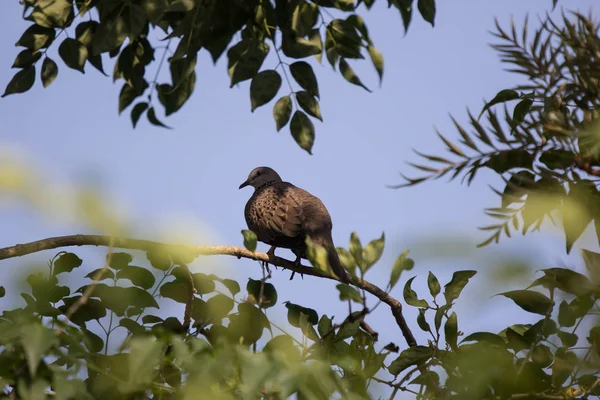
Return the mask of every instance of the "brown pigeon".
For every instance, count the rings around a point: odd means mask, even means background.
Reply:
[[[246,181],[239,186],[240,189],[247,186],[253,186],[255,190],[245,207],[245,218],[249,229],[257,235],[258,240],[271,246],[267,254],[272,255],[277,247],[290,249],[296,256],[295,264],[300,265],[300,258],[306,258],[306,246],[305,239],[308,235],[313,242],[324,247],[328,253],[328,261],[334,274],[344,283],[349,283],[349,277],[341,263],[332,239],[332,223],[330,215],[321,200],[304,190],[282,180],[276,171],[268,167],[257,167],[251,171]]]

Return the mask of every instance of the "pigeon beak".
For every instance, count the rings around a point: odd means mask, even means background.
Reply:
[[[239,187],[239,189],[241,189],[249,185],[249,183],[247,179],[246,181],[242,183]]]

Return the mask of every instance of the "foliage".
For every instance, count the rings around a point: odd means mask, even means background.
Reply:
[[[369,11],[374,5],[376,0],[274,0],[139,0],[127,2],[108,0],[23,0],[23,19],[32,22],[15,45],[24,48],[17,56],[12,68],[20,69],[8,83],[3,96],[29,91],[33,87],[38,68],[43,87],[48,87],[58,77],[59,65],[47,54],[51,46],[58,46],[58,54],[65,66],[83,73],[91,66],[105,76],[106,55],[115,60],[112,75],[113,81],[123,80],[118,102],[119,114],[131,106],[130,116],[134,128],[144,114],[153,126],[168,127],[158,118],[156,100],[163,107],[166,117],[177,112],[194,92],[196,79],[195,69],[199,52],[203,49],[208,52],[215,64],[225,53],[231,87],[249,80],[251,111],[268,104],[278,95],[284,80],[287,92],[274,103],[273,115],[278,131],[288,124],[292,136],[301,148],[310,153],[314,142],[315,130],[311,117],[322,121],[318,80],[309,61],[314,57],[320,64],[324,53],[333,70],[339,67],[340,75],[349,82],[367,89],[347,61],[369,57],[381,81],[384,69],[383,56],[374,46],[367,27],[359,11]],[[387,3],[399,12],[406,31],[410,27],[415,3],[422,18],[433,26],[436,12],[435,0],[394,0]],[[160,69],[167,62],[171,78],[171,83],[158,82]],[[271,53],[276,59],[268,59]]]
[[[525,83],[501,91],[484,107],[480,114],[487,114],[487,125],[469,112],[470,133],[453,118],[460,137],[459,146],[438,133],[452,155],[459,160],[453,161],[442,157],[417,153],[432,165],[410,164],[428,174],[418,178],[406,178],[406,182],[398,187],[414,185],[429,179],[435,179],[448,175],[451,180],[460,176],[469,184],[484,167],[498,174],[505,183],[503,190],[494,190],[501,198],[500,206],[486,209],[486,214],[499,222],[481,229],[493,233],[481,246],[498,241],[503,233],[510,238],[512,230],[530,231],[539,229],[546,218],[554,223],[553,215],[562,215],[567,254],[586,228],[593,221],[600,240],[600,195],[597,189],[600,176],[600,97],[598,93],[600,58],[599,25],[591,17],[573,12],[571,18],[563,13],[560,24],[547,17],[531,36],[526,20],[520,33],[512,24],[510,31],[503,30],[497,22],[494,35],[500,42],[492,46],[499,54],[509,71],[527,77]],[[505,104],[502,112],[494,110],[499,104]],[[510,112],[508,104],[516,104]]]

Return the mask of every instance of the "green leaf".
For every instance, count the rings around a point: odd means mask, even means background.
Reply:
[[[42,52],[34,52],[28,49],[24,49],[17,56],[11,68],[24,68],[30,66],[34,64],[41,58]]]
[[[299,85],[306,91],[313,96],[319,98],[319,93],[318,82],[315,74],[311,65],[306,62],[302,61],[298,61],[293,63],[289,66],[290,70],[292,76]]]
[[[370,241],[364,249],[362,253],[362,258],[364,267],[363,274],[369,269],[380,259],[384,249],[385,241],[385,235],[386,234],[382,233],[381,238]]]
[[[478,272],[470,270],[466,270],[464,271],[458,271],[454,272],[451,281],[445,285],[444,295],[446,300],[446,304],[451,304],[454,300],[458,298],[460,294],[468,282],[470,278],[474,276]]]
[[[8,84],[3,95],[1,96],[2,98],[7,96],[13,94],[23,93],[29,90],[33,85],[35,81],[35,66],[31,66],[21,70],[16,73]]]
[[[57,275],[64,272],[71,272],[75,268],[81,266],[83,261],[74,253],[64,253],[59,256],[59,258],[54,261],[53,266],[53,275]]]
[[[217,294],[207,300],[204,306],[207,316],[211,321],[215,321],[219,322],[229,314],[233,310],[234,304],[233,300],[227,296],[221,294]]]
[[[83,73],[85,72],[84,69],[85,64],[88,55],[88,51],[86,47],[76,39],[65,38],[59,47],[58,52],[60,56],[67,66]]]
[[[320,107],[315,97],[305,91],[296,92],[296,98],[300,107],[310,115],[322,121],[323,121],[321,114]]]
[[[233,296],[234,296],[241,291],[239,283],[237,281],[230,279],[224,279],[220,278],[213,274],[212,273],[209,277],[214,281],[218,281],[224,285],[230,292]]]
[[[538,344],[533,349],[531,358],[534,363],[538,364],[541,368],[545,368],[549,366],[553,362],[554,358],[553,354],[548,347],[542,344]]]
[[[308,40],[295,35],[284,34],[282,38],[282,43],[281,48],[284,54],[289,57],[294,59],[305,58],[314,55],[319,55],[322,51],[322,46],[320,42],[320,35],[318,38],[314,35]]]
[[[558,321],[559,324],[564,327],[571,327],[575,325],[577,318],[573,309],[570,304],[563,300],[559,306]]]
[[[388,368],[388,370],[392,375],[396,376],[409,367],[417,364],[425,362],[431,358],[433,354],[433,350],[429,347],[418,345],[409,348],[401,352],[398,358],[393,361]]]
[[[549,149],[551,150],[544,151],[540,157],[539,156],[539,161],[544,164],[551,169],[565,169],[570,167],[574,163],[575,159],[575,153],[569,150],[553,149]]]
[[[127,37],[127,30],[125,18],[121,15],[119,15],[113,18],[102,20],[96,29],[94,33],[91,46],[92,46],[92,55],[98,55],[102,53],[109,52],[117,48],[119,48]]]
[[[52,330],[46,328],[40,324],[36,323],[21,326],[21,331],[20,340],[27,358],[27,363],[31,376],[35,376],[40,362],[45,354],[49,351],[51,347],[58,345],[58,339]]]
[[[248,303],[243,303],[238,305],[238,314],[233,314],[229,316],[230,322],[228,328],[234,337],[239,338],[243,338],[243,345],[249,345],[255,343],[260,339],[265,328],[270,329],[270,324],[264,313],[259,309]]]
[[[158,305],[150,293],[137,287],[130,287],[108,286],[103,283],[99,283],[94,288],[91,294],[91,297],[99,298],[107,309],[114,311],[117,316],[123,316],[128,307],[135,307],[143,309],[143,308],[150,307],[158,308]],[[88,286],[83,286],[77,291],[83,294]]]
[[[434,299],[440,292],[441,290],[440,284],[438,280],[434,274],[430,271],[428,274],[428,286],[431,294]]]
[[[320,336],[323,337],[331,332],[333,328],[333,321],[332,323],[333,318],[330,318],[325,315],[322,315],[322,316],[318,323],[318,331]]]
[[[355,321],[343,324],[338,331],[335,336],[335,341],[341,341],[347,338],[352,337],[358,333],[360,324],[360,319]]]
[[[140,325],[140,324],[133,320],[128,318],[123,318],[119,320],[119,325],[126,328],[131,334],[136,335],[142,334],[146,331],[145,328]]]
[[[412,270],[414,266],[414,262],[412,259],[405,257],[409,254],[409,250],[405,250],[396,260],[393,265],[391,273],[389,285],[390,285],[390,289],[396,285],[399,280],[401,273],[404,271]]]
[[[124,268],[119,270],[116,275],[116,279],[127,279],[131,281],[134,285],[141,287],[145,289],[150,289],[154,285],[155,281],[154,275],[149,271],[144,268],[137,266],[133,266],[129,265]]]
[[[476,332],[464,338],[461,342],[475,341],[480,342],[484,342],[497,345],[505,345],[505,340],[500,336],[496,334],[488,332]]]
[[[213,279],[209,275],[202,273],[194,273],[192,275],[194,286],[198,294],[202,296],[202,295],[211,293],[215,291],[216,286]]]
[[[293,115],[290,124],[290,131],[293,138],[300,147],[312,155],[312,149],[314,142],[314,135],[315,133],[313,124],[305,113],[299,110],[296,110]]]
[[[230,88],[238,83],[253,78],[258,72],[263,63],[265,58],[269,51],[269,47],[266,43],[248,39],[244,39],[228,50],[228,71],[231,79]]]
[[[576,345],[578,341],[578,337],[576,334],[568,332],[560,331],[556,333],[561,341],[563,347],[567,348],[572,347]]]
[[[131,254],[123,252],[116,252],[111,254],[109,265],[112,269],[119,270],[125,268],[133,261],[133,257]]]
[[[340,72],[345,79],[349,82],[355,85],[362,87],[369,92],[372,91],[366,87],[358,77],[354,71],[349,65],[344,58],[341,58],[339,64]]]
[[[249,230],[242,230],[241,232],[243,236],[243,243],[245,248],[252,252],[256,251],[257,243],[257,237],[255,233],[253,231]]]
[[[384,61],[383,56],[374,46],[370,45],[367,48],[369,55],[374,66],[378,74],[380,81],[380,85],[381,83],[383,78],[384,66]]]
[[[4,297],[6,293],[6,289],[2,286],[0,286],[0,298]]]
[[[301,313],[308,315],[308,320],[312,325],[316,325],[319,321],[318,315],[316,311],[310,308],[303,307],[292,303],[288,301],[284,303],[288,311],[287,317],[290,324],[295,327],[299,327],[299,318]]]
[[[104,279],[109,279],[111,280],[115,278],[115,274],[114,273],[111,269],[107,268],[99,268],[95,270],[94,270],[86,275],[85,277],[93,280],[95,279],[99,281],[106,280]],[[101,272],[102,270],[102,274],[103,275],[98,275]]]
[[[138,97],[142,95],[148,86],[148,84],[144,79],[142,88],[136,88],[127,82],[123,85],[119,95],[119,100],[118,109],[119,115]],[[139,119],[139,116],[136,117]]]
[[[600,284],[600,254],[586,249],[581,249],[582,256],[591,281],[595,284]]]
[[[444,329],[445,337],[447,345],[453,350],[457,350],[458,328],[457,316],[454,311],[448,318],[445,324]]]
[[[361,54],[362,41],[354,25],[350,21],[338,19],[333,19],[327,27],[327,32],[330,33],[336,52],[343,57],[352,58],[364,58]]]
[[[151,324],[158,323],[163,321],[163,319],[157,316],[151,315],[144,315],[142,318],[143,325],[144,324]]]
[[[70,25],[74,17],[74,13],[72,1],[66,0],[54,0],[50,1],[37,3],[33,11],[26,19],[33,21],[39,25],[51,28],[65,28]]]
[[[519,124],[524,121],[525,117],[530,110],[533,103],[532,99],[525,98],[518,103],[515,107],[513,111],[513,116],[512,118],[514,123]]]
[[[358,303],[362,303],[362,298],[360,294],[357,290],[352,287],[345,284],[339,284],[335,286],[339,291],[339,297],[341,301],[351,300],[356,302]]]
[[[281,86],[282,80],[278,72],[274,70],[264,70],[255,75],[251,83],[250,88],[251,110],[253,112],[257,108],[268,103],[275,97]]]
[[[106,308],[102,302],[93,298],[89,298],[85,303],[81,304],[75,313],[71,316],[70,320],[77,325],[85,326],[86,321],[98,320],[106,316]],[[77,297],[63,298],[64,305],[60,306],[59,310],[65,314],[69,308],[83,296],[75,296]]]
[[[140,102],[134,106],[131,112],[131,119],[133,127],[135,128],[139,119],[143,113],[143,112],[147,110],[149,105],[147,102]]]
[[[159,292],[162,297],[169,298],[177,302],[185,304],[188,298],[188,285],[189,285],[188,281],[182,278],[178,278],[173,281],[167,282],[160,287]]]
[[[417,317],[417,323],[420,328],[424,331],[426,332],[430,332],[431,330],[430,326],[426,320],[425,315],[426,309],[422,308],[419,308],[419,314]]]
[[[147,113],[147,117],[148,121],[153,125],[169,129],[171,128],[167,126],[159,120],[156,116],[155,112],[154,107],[150,107]]]
[[[429,308],[427,301],[418,298],[416,292],[411,288],[412,282],[416,277],[411,277],[406,283],[404,287],[403,294],[405,302],[409,305],[416,307],[424,307]]]
[[[42,64],[41,74],[41,78],[42,82],[44,88],[48,87],[56,78],[58,73],[58,67],[56,63],[50,58],[46,56]]]
[[[363,259],[362,260],[363,253],[363,248],[359,237],[356,232],[352,232],[351,234],[349,248],[350,252],[354,258],[354,259],[361,269],[362,271]]]
[[[275,353],[282,355],[288,360],[294,362],[300,362],[300,351],[296,346],[291,336],[287,335],[279,335],[272,338],[263,348],[263,352],[272,354]]]
[[[44,27],[34,24],[29,27],[23,34],[19,40],[17,41],[16,46],[20,46],[25,47],[32,51],[36,51],[42,48],[48,47],[53,41],[55,37],[55,30],[53,29]]]
[[[171,261],[167,253],[159,250],[151,250],[146,253],[147,259],[153,267],[162,271],[167,271],[171,265]]]
[[[126,382],[121,385],[119,389],[125,393],[131,393],[143,390],[152,382],[154,375],[154,369],[161,360],[161,354],[163,350],[163,344],[159,341],[151,337],[134,337],[131,342],[131,347],[128,365],[128,378]]]
[[[520,307],[526,311],[539,314],[544,316],[552,307],[552,301],[544,295],[538,292],[527,290],[515,290],[502,293],[499,294],[512,300]]]
[[[413,8],[412,6],[413,0],[398,0],[393,3],[399,10],[402,18],[405,31],[405,35],[408,30],[412,17],[412,12]]]
[[[418,9],[420,13],[424,20],[428,22],[434,27],[434,22],[436,10],[435,0],[418,0]]]
[[[288,95],[280,98],[275,104],[273,108],[273,116],[276,123],[276,128],[279,132],[288,122],[291,116],[292,108],[291,97]]]
[[[254,303],[258,305],[262,308],[269,308],[275,305],[278,297],[277,292],[274,286],[270,283],[263,282],[260,280],[254,280],[249,278],[246,288],[249,295],[249,300]],[[262,285],[262,300],[259,305],[260,296],[261,292],[261,283]]]
[[[519,93],[514,90],[506,89],[507,90],[502,90],[496,94],[496,95],[490,102],[486,103],[478,117],[478,120],[484,112],[494,105],[517,99],[521,98],[520,97]]]
[[[597,207],[598,197],[598,192],[593,182],[585,180],[570,184],[570,190],[563,202],[563,206],[561,210],[563,223],[563,227],[566,240],[566,251],[568,255],[573,245],[592,221],[594,208]]]
[[[567,293],[579,296],[585,296],[591,293],[593,289],[590,281],[586,276],[569,269],[561,268],[551,268],[543,270],[545,280],[549,283],[548,287],[555,287]]]
[[[101,351],[104,347],[104,340],[94,333],[82,327],[82,331],[84,336],[84,342],[88,350],[93,353],[97,353]]]

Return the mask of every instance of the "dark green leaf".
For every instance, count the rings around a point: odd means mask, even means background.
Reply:
[[[570,304],[563,300],[559,307],[558,322],[561,326],[566,327],[570,327],[575,325],[577,319],[573,309]]]
[[[352,58],[364,58],[361,54],[362,41],[354,25],[350,21],[338,19],[333,19],[327,27],[327,31],[331,36],[337,53],[343,57]]]
[[[135,128],[139,119],[143,113],[143,112],[147,110],[149,105],[147,102],[140,102],[134,106],[131,112],[131,119],[133,127]]]
[[[211,293],[215,291],[216,286],[213,279],[209,275],[202,273],[193,273],[192,276],[194,287],[197,293],[202,296],[202,295]]]
[[[539,161],[544,164],[551,169],[564,169],[570,167],[574,163],[575,159],[575,155],[572,151],[566,150],[556,149],[552,149],[546,151],[540,156]]]
[[[167,271],[171,265],[171,261],[167,253],[159,250],[151,250],[146,253],[147,259],[153,267],[162,271]]]
[[[160,287],[159,291],[161,296],[164,297],[169,298],[177,302],[185,304],[189,296],[188,292],[189,288],[189,284],[188,281],[182,278],[178,278],[173,281],[165,283]]]
[[[359,268],[363,269],[363,265],[364,263],[362,258],[363,252],[363,248],[359,237],[356,232],[352,232],[350,239],[349,248],[350,252],[354,258],[355,262],[359,265]]]
[[[569,269],[561,268],[550,268],[542,270],[550,287],[555,287],[567,293],[579,296],[587,296],[592,290],[592,284],[586,276]]]
[[[312,95],[305,91],[296,92],[296,98],[300,107],[310,115],[322,121],[322,118],[319,104],[316,99]]]
[[[273,108],[273,116],[276,123],[276,128],[279,132],[288,122],[291,116],[292,110],[292,106],[291,99],[289,95],[280,98],[275,104]]]
[[[53,270],[53,275],[57,275],[64,272],[70,272],[74,269],[82,265],[82,261],[76,254],[72,253],[62,253],[58,259],[54,261]]]
[[[142,318],[143,325],[144,324],[151,324],[158,323],[163,321],[163,319],[157,316],[151,315],[144,315]]]
[[[282,44],[281,48],[284,54],[289,57],[294,59],[305,58],[314,55],[319,55],[322,51],[322,46],[320,41],[320,37],[312,36],[309,40],[293,35],[285,34],[282,38]]]
[[[257,237],[255,233],[253,231],[249,230],[242,230],[241,232],[243,236],[243,243],[245,248],[252,252],[256,251],[257,243]]]
[[[23,34],[16,44],[16,46],[20,46],[25,47],[32,51],[36,51],[42,48],[48,47],[51,44],[55,37],[55,30],[50,28],[43,27],[34,24],[29,27]]]
[[[288,301],[284,303],[288,311],[287,315],[288,321],[291,325],[295,327],[299,327],[299,318],[301,313],[305,314],[309,317],[308,321],[313,325],[316,325],[319,321],[318,315],[316,311],[310,308],[303,307],[292,303]]]
[[[82,331],[84,335],[84,340],[85,344],[89,351],[93,353],[97,353],[101,351],[104,347],[104,340],[94,333],[82,327]]]
[[[535,155],[524,149],[512,149],[499,152],[489,157],[489,160],[484,165],[490,168],[499,174],[502,174],[510,170],[521,168],[531,169],[532,167]]]
[[[240,82],[253,78],[258,72],[269,50],[269,46],[265,43],[248,39],[244,39],[232,47],[228,51],[228,69],[231,80],[230,87]]]
[[[59,47],[58,52],[60,56],[67,66],[71,68],[79,71],[84,73],[84,68],[86,60],[88,55],[88,51],[86,47],[76,39],[65,38]]]
[[[268,103],[270,101],[275,97],[281,86],[282,81],[280,75],[274,70],[266,70],[260,72],[253,77],[250,87],[251,109],[252,113],[257,108]]]
[[[419,314],[417,317],[417,323],[420,328],[424,331],[426,332],[430,332],[431,328],[426,319],[425,315],[426,309],[422,308],[419,308]]]
[[[594,183],[590,181],[583,180],[570,185],[570,191],[563,202],[562,213],[563,227],[566,240],[566,249],[568,255],[573,245],[585,230],[593,219],[593,210],[597,207],[598,197],[598,193]]]
[[[518,124],[524,121],[525,117],[531,108],[533,101],[530,99],[524,98],[526,99],[521,100],[515,107],[513,111],[513,121],[514,123]]]
[[[332,321],[333,319],[326,316],[327,315],[322,315],[322,316],[318,323],[318,331],[320,336],[323,337],[331,332],[333,328],[333,323]]]
[[[9,95],[14,94],[23,93],[29,90],[33,85],[35,81],[35,66],[31,66],[17,72],[8,84],[3,95],[0,97],[5,97]]]
[[[374,46],[370,45],[367,48],[369,54],[372,62],[379,76],[380,81],[380,85],[381,83],[383,78],[384,66],[384,59],[382,55]]]
[[[155,279],[152,273],[144,268],[138,266],[134,266],[128,265],[128,266],[119,270],[116,275],[116,279],[127,279],[131,281],[134,285],[141,287],[145,289],[149,289],[155,284]]]
[[[349,65],[344,58],[341,58],[339,64],[340,72],[345,79],[349,82],[355,85],[362,87],[369,92],[372,91],[366,87],[358,77],[354,71]]]
[[[396,260],[393,265],[389,284],[392,289],[397,283],[403,270],[406,271],[411,270],[414,266],[414,261],[411,259],[406,257],[410,250],[405,250]]]
[[[441,289],[440,284],[438,280],[434,274],[430,271],[428,275],[428,285],[430,292],[430,293],[434,298],[440,293]]]
[[[496,334],[488,332],[476,332],[464,338],[462,341],[463,342],[471,341],[484,342],[497,345],[503,345],[507,342],[500,336]]]
[[[403,294],[405,302],[409,305],[416,307],[424,307],[429,308],[427,301],[418,298],[416,292],[411,288],[412,282],[416,277],[411,277],[406,283],[404,287]]]
[[[335,286],[339,291],[339,297],[341,301],[351,300],[356,302],[358,303],[362,303],[362,298],[360,294],[357,290],[350,286],[343,284],[339,284]]]
[[[451,281],[445,285],[444,295],[446,300],[446,304],[451,304],[454,300],[458,298],[460,294],[468,282],[470,278],[474,276],[478,272],[470,270],[466,270],[464,271],[458,271],[454,272]]]
[[[73,323],[80,325],[85,325],[85,322],[93,320],[98,320],[106,316],[106,309],[103,303],[97,299],[89,298],[85,303],[81,304],[75,313],[70,318]],[[82,297],[80,296],[75,296],[77,297],[63,298],[65,304],[59,307],[59,310],[64,313],[77,301]]]
[[[313,96],[319,98],[319,93],[318,82],[313,70],[311,66],[306,62],[302,61],[298,61],[291,64],[289,68],[292,76],[301,87]]]
[[[98,283],[94,288],[91,294],[91,297],[99,298],[107,309],[114,311],[117,316],[123,316],[128,307],[132,306],[133,307],[142,308],[151,307],[158,308],[158,305],[150,293],[137,287],[128,287],[108,286],[102,283]],[[77,291],[84,293],[87,287],[86,285]]]
[[[147,113],[147,117],[148,121],[153,125],[169,129],[171,128],[167,126],[159,120],[157,118],[155,112],[154,107],[150,107]]]
[[[119,48],[127,37],[127,31],[125,18],[121,15],[114,18],[103,20],[97,28],[94,33],[91,46],[92,46],[92,55],[98,55],[102,53],[113,51],[114,49]]]
[[[519,93],[514,90],[506,89],[500,91],[490,102],[486,103],[477,119],[479,119],[484,112],[494,105],[517,99],[521,98],[520,97]]]
[[[305,113],[299,110],[296,110],[293,115],[290,124],[290,131],[297,144],[303,149],[312,155],[312,147],[314,143],[314,126],[313,124]]]
[[[360,321],[361,320],[357,320],[355,321],[343,324],[338,331],[335,336],[335,341],[341,341],[347,338],[352,337],[359,331]]]
[[[114,273],[111,269],[107,268],[99,268],[87,274],[85,277],[90,279],[95,280],[101,281],[105,279],[111,279],[111,280],[115,278],[115,274]],[[100,272],[102,272],[101,276]]]
[[[433,350],[429,347],[417,345],[409,348],[401,352],[398,358],[392,362],[388,368],[388,370],[392,375],[396,376],[409,367],[420,363],[425,362],[433,355]]]
[[[248,292],[249,296],[249,300],[258,305],[262,308],[269,308],[275,305],[278,297],[277,292],[274,286],[270,283],[262,282],[261,280],[257,280],[249,279],[246,288]],[[261,285],[262,287],[262,299],[259,305],[259,300],[261,297]]]
[[[364,249],[362,254],[362,258],[365,272],[370,268],[380,259],[384,249],[385,241],[385,235],[386,234],[382,233],[381,238],[370,241]]]
[[[214,281],[218,281],[224,285],[230,292],[233,296],[234,296],[241,291],[240,286],[238,282],[234,280],[230,279],[223,279],[213,275],[208,276]]]
[[[534,348],[532,352],[532,361],[537,364],[542,368],[548,367],[552,362],[554,358],[552,353],[548,347],[541,344],[537,344]]]
[[[35,376],[39,364],[43,357],[50,348],[58,344],[58,339],[52,330],[46,328],[40,324],[36,323],[33,323],[27,326],[23,326],[21,330],[20,340],[26,355],[30,374]]]
[[[11,68],[24,68],[32,65],[40,59],[42,54],[41,52],[34,52],[28,49],[24,49],[17,56]]]
[[[557,334],[559,338],[561,341],[563,347],[567,348],[575,346],[577,344],[578,338],[576,334],[568,332],[560,331]]]
[[[6,289],[2,286],[0,286],[0,298],[4,297],[6,293]]]
[[[411,21],[413,8],[412,6],[413,0],[398,0],[393,3],[400,11],[403,22],[405,33],[407,32]]]
[[[116,252],[111,254],[110,259],[109,266],[115,270],[119,270],[125,268],[133,261],[133,257],[131,254],[123,252]]]
[[[56,78],[58,73],[58,67],[56,63],[50,58],[46,57],[42,63],[41,76],[42,83],[44,88],[48,87]]]
[[[505,292],[499,294],[511,299],[520,307],[526,311],[542,315],[546,315],[552,307],[552,301],[544,295],[538,292],[527,290],[515,290],[513,291]]]
[[[434,22],[436,10],[435,0],[418,0],[418,9],[420,13],[424,20],[428,22],[434,27]]]
[[[261,338],[264,328],[271,328],[268,319],[262,311],[248,303],[243,303],[238,306],[238,314],[229,315],[230,323],[228,328],[234,337],[243,338],[243,344],[248,345],[255,343]]]
[[[448,318],[444,327],[444,331],[446,340],[446,342],[450,347],[453,351],[457,349],[458,330],[457,316],[454,311]]]
[[[234,306],[234,303],[232,299],[222,294],[216,294],[216,295],[207,300],[204,306],[206,311],[207,316],[211,321],[215,321],[219,322],[231,312]]]
[[[119,325],[125,327],[130,333],[135,335],[140,334],[145,332],[145,328],[140,325],[140,324],[133,320],[128,318],[123,318],[119,321]]]

